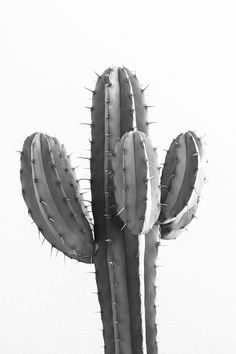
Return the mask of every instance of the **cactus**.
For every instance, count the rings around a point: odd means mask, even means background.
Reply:
[[[34,133],[25,140],[21,156],[21,173],[22,193],[30,214],[39,230],[51,245],[69,257],[85,263],[94,263],[103,328],[104,348],[105,354],[157,354],[156,291],[156,259],[161,238],[168,239],[174,238],[190,223],[196,211],[205,177],[204,165],[205,159],[202,141],[191,131],[179,135],[172,143],[167,154],[161,176],[156,152],[148,136],[149,123],[147,119],[148,106],[145,102],[144,93],[136,76],[124,66],[106,69],[103,74],[98,76],[92,99],[91,114],[91,156],[90,160],[92,207],[94,226],[93,231],[74,170],[64,148],[57,139],[41,133]]]

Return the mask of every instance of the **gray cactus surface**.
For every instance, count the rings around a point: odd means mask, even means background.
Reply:
[[[157,354],[156,273],[157,268],[156,261],[160,239],[175,239],[195,216],[205,178],[205,155],[202,140],[192,131],[179,134],[172,142],[166,156],[163,168],[159,165],[157,153],[148,135],[150,123],[147,118],[148,107],[145,101],[144,92],[135,74],[123,66],[106,69],[103,74],[98,76],[95,88],[92,92],[91,121],[91,151],[90,164],[91,176],[90,183],[92,200],[93,228],[74,169],[64,147],[57,139],[41,133],[34,133],[25,140],[21,154],[21,174],[22,194],[29,212],[39,231],[51,245],[69,257],[84,263],[94,263],[98,298],[100,304],[103,327],[104,354]]]

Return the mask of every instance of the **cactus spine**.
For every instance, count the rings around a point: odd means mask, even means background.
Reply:
[[[51,244],[66,255],[84,263],[94,262],[95,272],[103,325],[104,349],[105,354],[157,354],[156,293],[156,261],[160,237],[168,239],[175,238],[192,219],[198,205],[200,192],[205,178],[204,167],[204,153],[201,141],[193,131],[181,134],[173,141],[167,154],[161,178],[156,152],[148,136],[147,106],[144,97],[144,92],[136,76],[126,68],[108,68],[97,80],[92,99],[91,116],[91,156],[90,160],[91,178],[92,209],[94,221],[93,234],[89,224],[89,220],[79,188],[79,184],[64,148],[57,139],[42,134],[36,133],[26,139],[21,156],[21,174],[22,192],[30,213],[39,230]]]

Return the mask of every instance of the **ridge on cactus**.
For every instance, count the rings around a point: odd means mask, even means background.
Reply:
[[[103,327],[104,354],[158,354],[157,338],[156,287],[157,254],[161,238],[172,239],[177,237],[193,218],[199,203],[201,190],[205,180],[205,154],[201,139],[192,131],[180,134],[173,140],[167,153],[161,176],[158,157],[149,137],[148,107],[145,101],[144,92],[135,74],[125,67],[107,68],[98,78],[92,94],[91,119],[91,158],[90,157],[92,208],[94,226],[92,230],[76,175],[64,148],[57,139],[41,133],[34,133],[25,140],[21,156],[21,174],[22,193],[29,213],[40,231],[51,245],[69,257],[85,263],[94,263],[96,280]]]

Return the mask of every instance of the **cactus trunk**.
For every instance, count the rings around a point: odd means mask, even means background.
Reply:
[[[155,288],[155,266],[156,256],[147,257],[153,250],[153,244],[156,253],[159,239],[158,228],[149,232],[150,234],[137,236],[131,233],[120,219],[114,195],[114,185],[112,160],[117,142],[125,133],[137,128],[144,133],[148,132],[147,111],[143,93],[136,77],[124,68],[107,69],[98,79],[93,95],[93,102],[91,110],[92,120],[91,169],[91,186],[93,205],[95,240],[98,245],[98,250],[94,258],[102,322],[106,354],[157,354],[156,333]],[[150,305],[146,314],[146,306],[147,300]],[[153,271],[148,272],[146,268]]]

